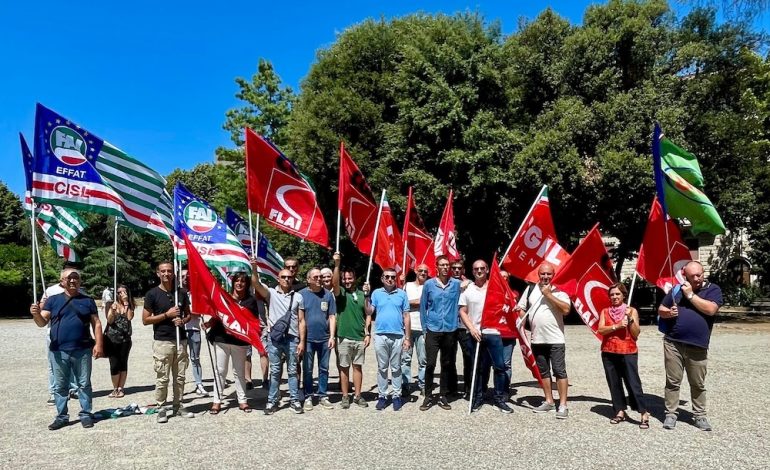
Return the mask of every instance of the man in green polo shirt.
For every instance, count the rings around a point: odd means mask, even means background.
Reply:
[[[356,284],[356,275],[352,268],[340,268],[341,256],[338,252],[333,255],[334,265],[332,284],[337,306],[337,339],[338,367],[340,375],[340,384],[343,396],[341,404],[342,409],[348,409],[350,405],[349,392],[349,372],[351,364],[353,368],[353,381],[355,392],[353,402],[361,407],[368,407],[367,403],[361,395],[362,387],[362,368],[365,357],[365,349],[370,343],[371,316],[365,313],[365,297],[369,295],[368,291],[358,290]]]

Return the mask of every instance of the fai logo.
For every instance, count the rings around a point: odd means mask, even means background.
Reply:
[[[206,233],[215,227],[217,223],[217,217],[214,211],[197,201],[193,201],[186,206],[183,215],[186,225],[190,227],[193,231],[200,233]]]
[[[49,144],[52,152],[62,163],[72,166],[77,166],[86,162],[87,145],[84,138],[77,131],[65,126],[57,126],[51,131],[49,139]]]
[[[238,240],[244,248],[251,248],[251,237],[248,228],[244,222],[239,222],[235,228],[235,234]]]

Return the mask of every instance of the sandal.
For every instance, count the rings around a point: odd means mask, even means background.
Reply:
[[[217,403],[213,403],[215,404],[212,404],[210,411],[209,409],[209,414],[214,415],[220,413],[221,409],[221,404]]]
[[[626,415],[624,414],[619,414],[610,420],[611,425],[612,424],[618,424],[626,420]]]
[[[246,403],[241,403],[243,404],[239,404],[239,409],[245,413],[251,413],[253,409]]]
[[[117,389],[115,389],[107,396],[110,398],[116,398],[117,396]]]
[[[642,416],[639,426],[640,429],[649,429],[650,425],[649,424],[649,415],[647,412],[646,414]]]
[[[123,388],[119,388],[118,387],[117,392],[115,395],[116,398],[123,398],[125,395]]]

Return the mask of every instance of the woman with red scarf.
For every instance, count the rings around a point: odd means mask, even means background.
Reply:
[[[644,429],[649,429],[649,415],[646,405],[638,370],[638,350],[636,342],[640,332],[638,312],[624,302],[628,292],[622,283],[615,283],[608,290],[611,306],[601,311],[599,321],[598,333],[602,335],[601,356],[610,392],[615,415],[610,422],[615,425],[627,419],[626,410],[627,406],[623,383],[629,391],[629,406],[641,414],[639,428]]]

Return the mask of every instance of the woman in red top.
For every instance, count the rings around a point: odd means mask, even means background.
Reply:
[[[624,302],[628,292],[622,283],[615,283],[608,290],[611,306],[601,311],[599,321],[598,331],[603,337],[601,348],[601,355],[606,377],[610,391],[613,408],[616,414],[611,420],[611,424],[616,424],[627,419],[626,410],[627,406],[623,383],[629,391],[629,406],[641,413],[640,429],[649,429],[649,418],[638,370],[638,351],[636,341],[640,333],[638,312]]]

